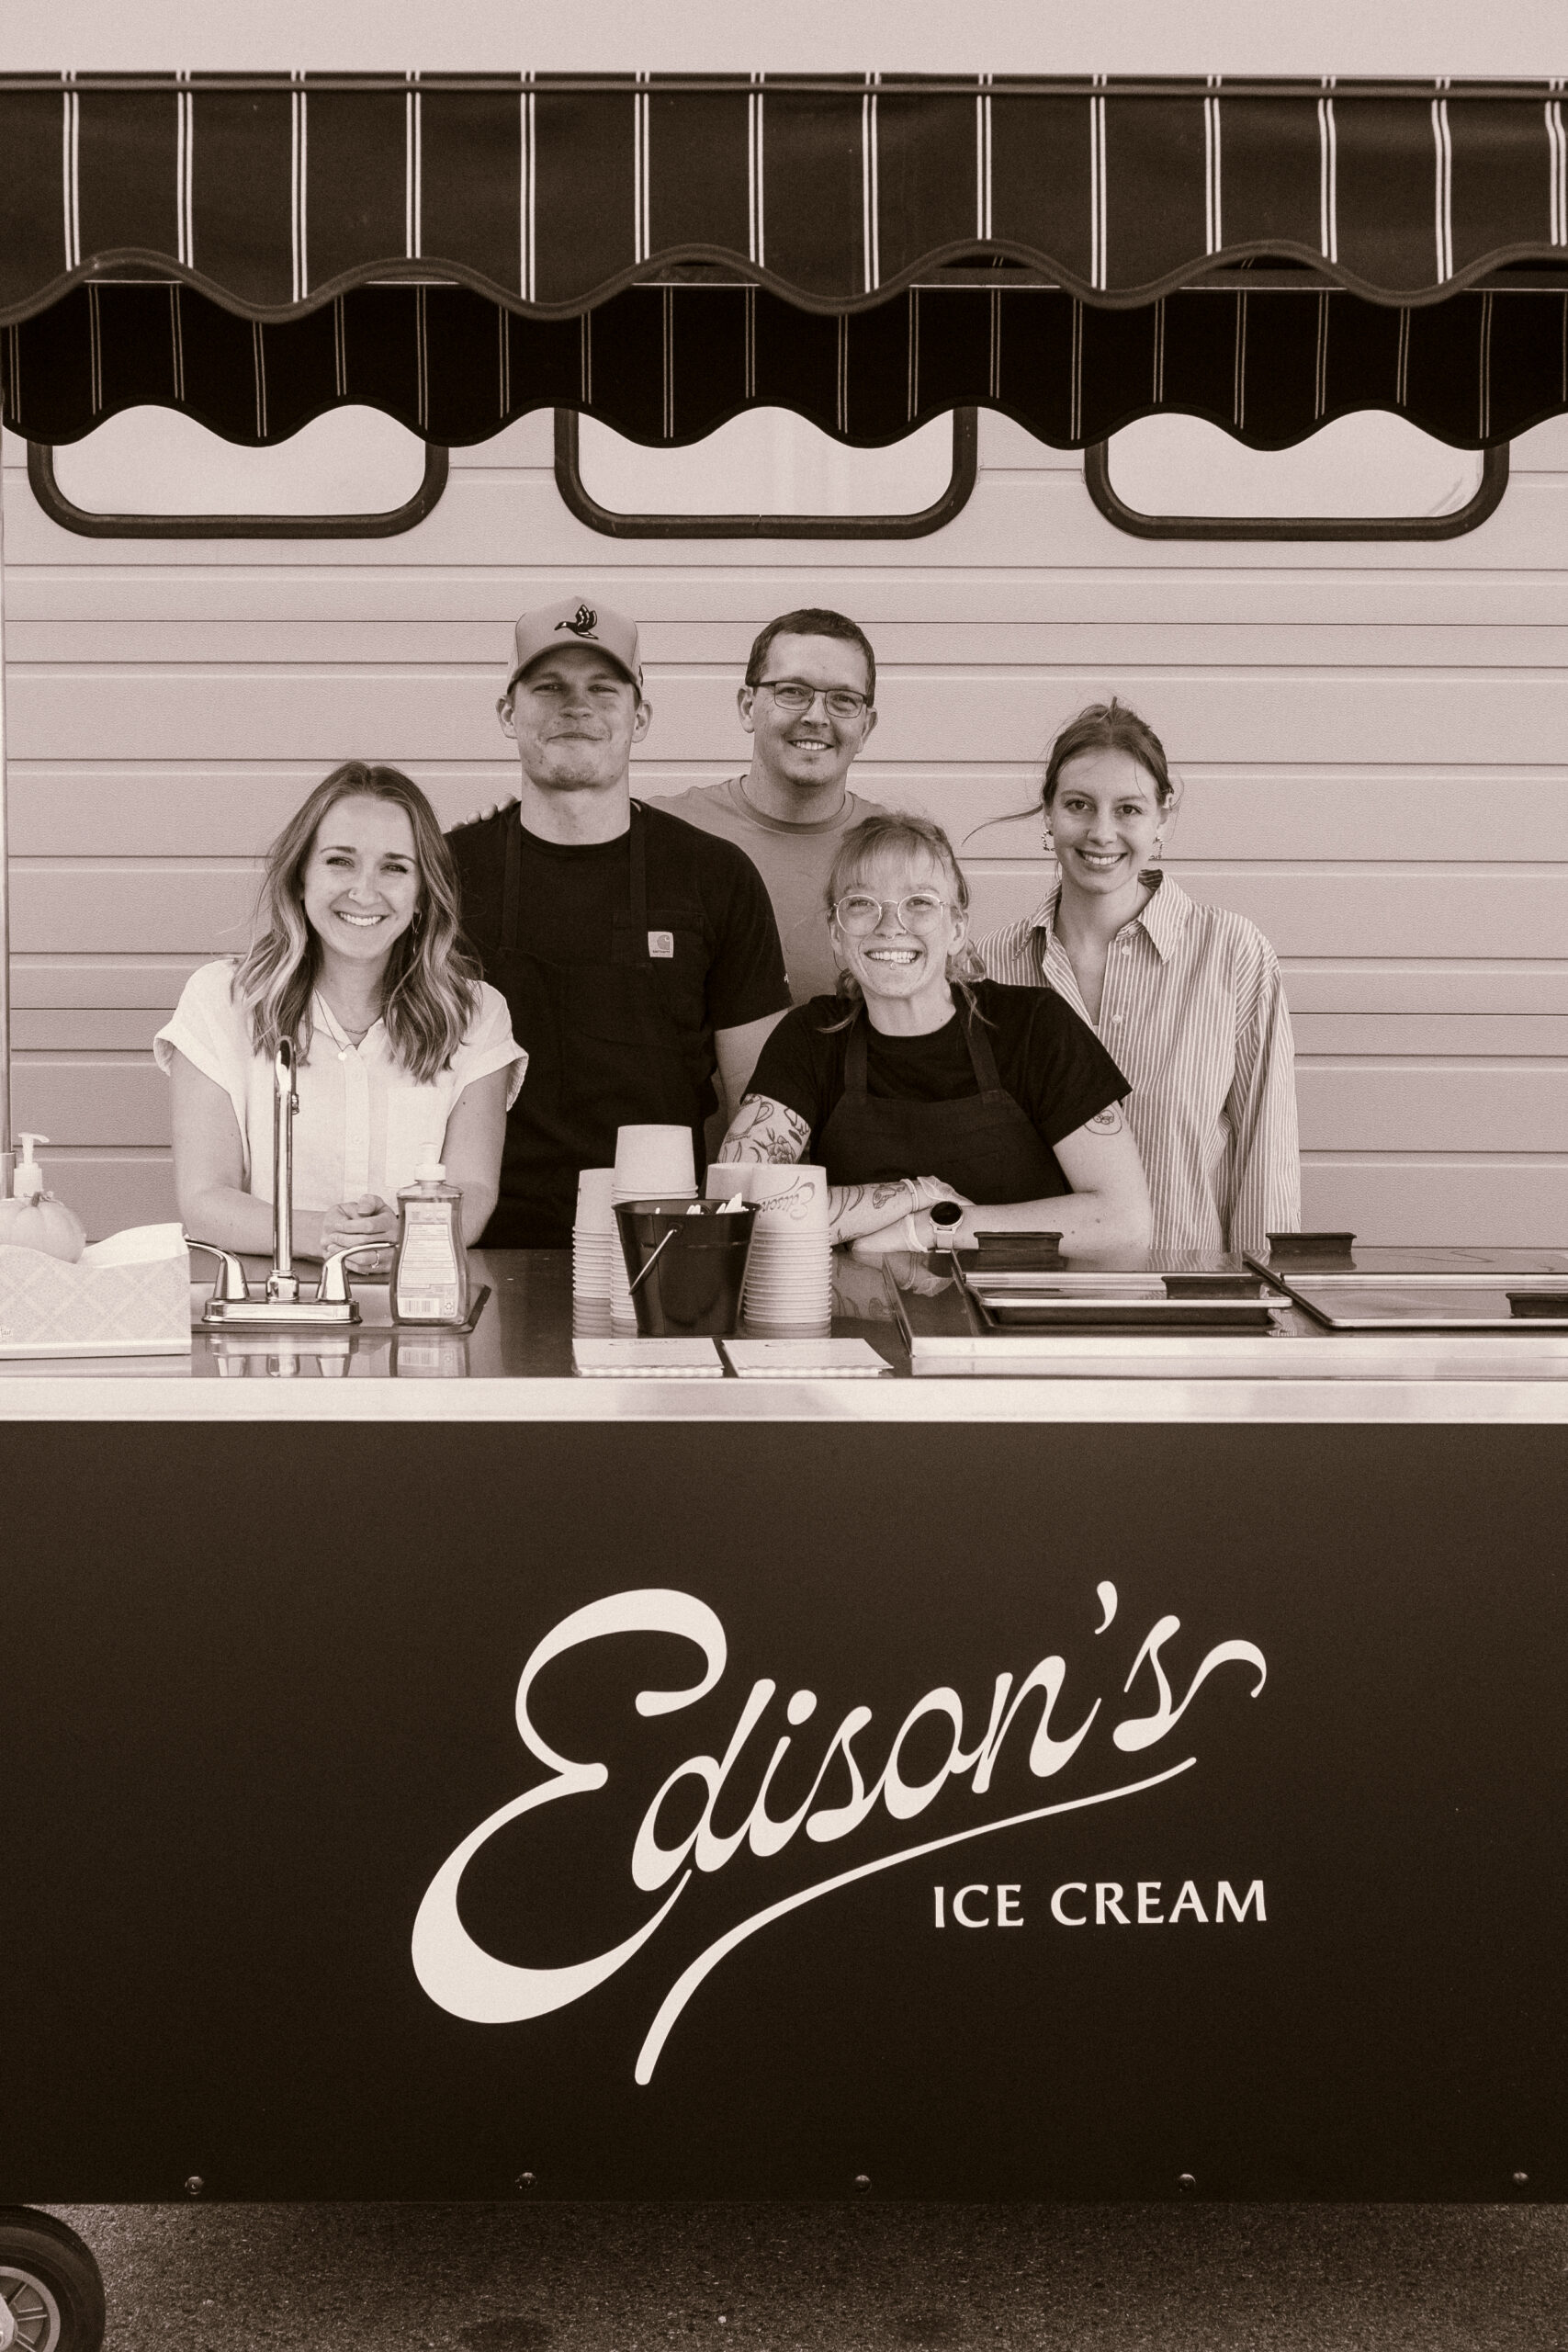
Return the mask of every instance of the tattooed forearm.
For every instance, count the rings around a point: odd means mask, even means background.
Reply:
[[[810,1144],[810,1131],[807,1122],[792,1110],[767,1098],[747,1094],[726,1136],[718,1155],[721,1163],[793,1164],[803,1158]]]
[[[830,1236],[835,1243],[848,1242],[885,1229],[919,1204],[918,1186],[910,1181],[886,1181],[874,1183],[829,1188],[829,1210]]]

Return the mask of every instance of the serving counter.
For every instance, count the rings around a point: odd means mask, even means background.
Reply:
[[[1291,1312],[1269,1333],[1060,1338],[1032,1376],[951,1370],[909,1336],[946,1314],[936,1261],[842,1271],[839,1328],[883,1354],[885,1379],[632,1381],[574,1378],[566,1259],[479,1256],[491,1296],[468,1339],[392,1331],[374,1300],[352,1339],[197,1332],[190,1359],[6,1366],[0,1376],[6,1648],[12,1669],[0,1860],[26,1932],[0,1938],[0,2004],[9,2023],[0,2198],[65,2202],[214,2197],[934,2195],[1559,2198],[1568,2193],[1563,1842],[1567,1344],[1561,1335],[1336,1337]]]
[[[949,1421],[1172,1420],[1438,1422],[1568,1420],[1568,1331],[1528,1328],[1506,1333],[1328,1333],[1295,1307],[1280,1310],[1268,1334],[1070,1334],[1032,1346],[1025,1363],[1012,1347],[975,1342],[941,1257],[901,1257],[876,1267],[840,1258],[835,1268],[834,1334],[864,1338],[886,1363],[886,1380],[586,1380],[574,1374],[570,1253],[470,1251],[471,1289],[489,1294],[469,1335],[393,1327],[385,1283],[355,1285],[365,1320],[355,1330],[321,1334],[201,1329],[206,1285],[192,1285],[193,1341],[189,1355],[0,1359],[0,1420],[615,1420],[636,1419]]]

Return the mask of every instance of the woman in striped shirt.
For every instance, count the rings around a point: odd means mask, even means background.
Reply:
[[[1149,1182],[1156,1253],[1266,1250],[1267,1233],[1300,1227],[1300,1165],[1292,1034],[1278,963],[1269,941],[1239,914],[1192,900],[1158,865],[1164,832],[1179,799],[1158,737],[1134,711],[1115,700],[1086,708],[1060,732],[1048,757],[1042,795],[1046,848],[1058,861],[1058,890],[1034,914],[980,941],[978,953],[990,978],[1011,984],[1047,985],[1088,1022],[1133,1083],[1126,1110]]]

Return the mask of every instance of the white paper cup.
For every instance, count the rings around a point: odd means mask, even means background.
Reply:
[[[705,1196],[712,1200],[732,1197],[750,1198],[750,1180],[757,1171],[754,1164],[749,1163],[711,1164],[706,1170],[704,1188]]]
[[[750,1195],[758,1208],[744,1294],[743,1319],[747,1329],[767,1336],[817,1334],[829,1328],[832,1297],[831,1250],[828,1223],[826,1173],[821,1168],[798,1162],[789,1166],[752,1165]]]
[[[624,1125],[617,1130],[613,1191],[621,1199],[685,1194],[695,1197],[696,1186],[693,1136],[689,1128],[669,1125]]]
[[[824,1169],[806,1162],[782,1166],[753,1166],[748,1195],[759,1207],[759,1227],[783,1222],[797,1229],[826,1232],[828,1224],[828,1182]]]
[[[607,1231],[612,1229],[612,1195],[615,1172],[611,1167],[581,1170],[579,1177],[574,1223],[579,1227],[602,1227]]]
[[[614,1264],[609,1237],[574,1235],[571,1264],[573,1298],[608,1302],[611,1293]]]

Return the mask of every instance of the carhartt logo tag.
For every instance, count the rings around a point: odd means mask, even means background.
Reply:
[[[651,958],[672,959],[674,956],[674,938],[671,933],[665,931],[650,931],[648,935],[649,941],[649,954]]]
[[[597,629],[597,612],[585,604],[580,604],[574,617],[564,619],[556,625],[557,630],[567,630],[581,637],[592,636]]]

